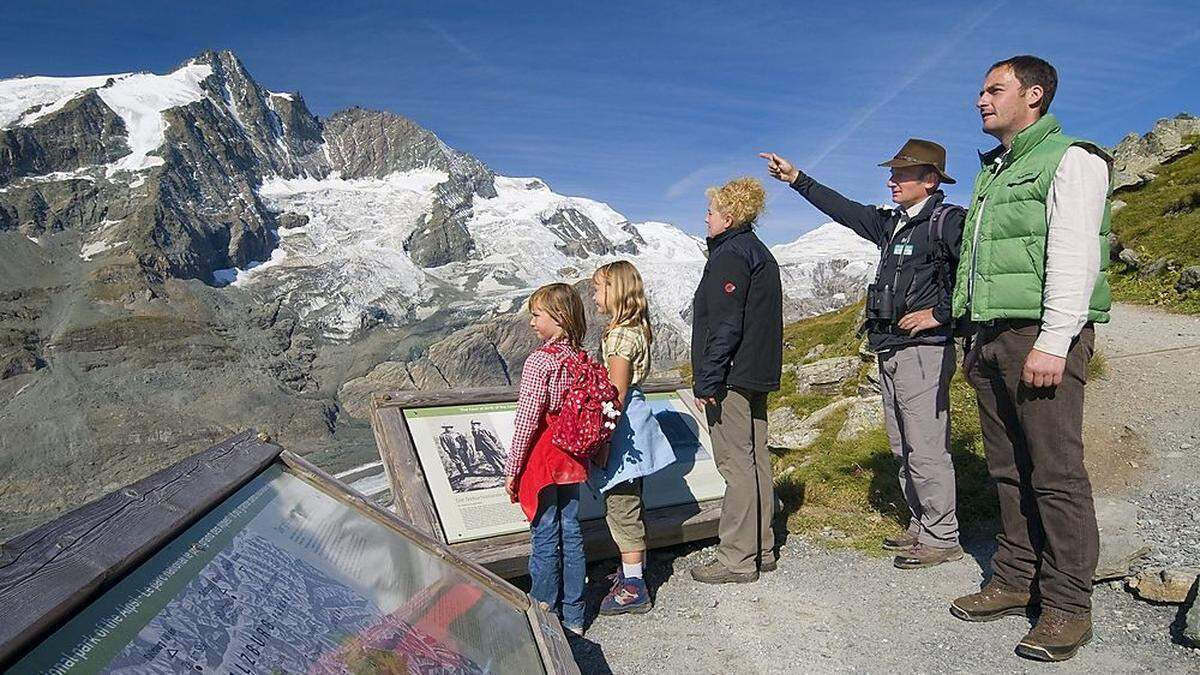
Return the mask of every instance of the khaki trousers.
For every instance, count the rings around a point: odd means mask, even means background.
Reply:
[[[716,465],[726,484],[718,532],[720,540],[716,559],[731,571],[741,573],[756,572],[761,558],[772,555],[774,540],[772,525],[774,500],[773,477],[767,445],[767,394],[730,389],[725,398],[716,405],[705,407]]]

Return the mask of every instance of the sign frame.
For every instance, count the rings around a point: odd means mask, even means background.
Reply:
[[[131,485],[115,491],[0,545],[0,613],[7,618],[0,625],[0,669],[9,667],[81,610],[222,502],[272,466],[281,465],[286,472],[402,536],[431,555],[445,561],[525,614],[546,673],[579,674],[561,624],[530,597],[503,579],[360,494],[296,454],[270,442],[254,430],[247,430]]]
[[[434,503],[434,498],[404,414],[405,410],[435,407],[515,402],[517,398],[518,387],[507,386],[437,391],[386,391],[374,395],[371,417],[377,447],[393,493],[392,507],[399,516],[427,535],[505,578],[527,575],[527,561],[531,551],[529,530],[446,544],[446,535]],[[644,515],[648,548],[656,548],[716,537],[720,514],[721,498],[712,499],[646,510]],[[619,552],[603,518],[581,522],[587,558],[591,560],[615,557]],[[702,419],[684,382],[680,380],[651,380],[642,387],[647,394],[678,392],[693,416]]]

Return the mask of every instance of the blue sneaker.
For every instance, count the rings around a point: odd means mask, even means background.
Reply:
[[[620,578],[602,602],[599,611],[601,615],[609,616],[627,613],[644,613],[653,609],[647,586],[642,578]]]

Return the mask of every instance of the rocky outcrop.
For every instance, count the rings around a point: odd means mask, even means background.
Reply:
[[[579,258],[587,258],[589,254],[602,255],[612,254],[616,249],[611,241],[607,239],[591,219],[577,209],[565,207],[542,217],[542,222],[561,240],[554,246],[567,255]]]
[[[322,138],[322,123],[307,109],[300,94],[273,94],[262,87],[251,77],[239,59],[230,51],[206,51],[194,59],[194,63],[212,66],[213,74],[201,84],[213,99],[225,102],[224,110],[241,131],[238,135],[251,146],[253,159],[260,174],[276,174],[287,178],[306,175],[322,176],[328,173],[328,166],[321,152]]]
[[[1184,141],[1185,137],[1200,134],[1200,118],[1184,113],[1172,118],[1158,120],[1150,132],[1140,136],[1130,132],[1113,150],[1115,165],[1113,185],[1115,191],[1132,188],[1145,184],[1154,178],[1153,169],[1190,151],[1193,147]]]
[[[106,164],[128,153],[125,124],[122,119],[100,99],[94,90],[88,90],[73,99],[60,109],[44,116],[29,125],[0,129],[0,184],[25,176],[38,176],[58,172],[71,172],[82,168]]]
[[[824,359],[802,365],[787,364],[784,369],[795,373],[795,388],[798,393],[814,392],[829,395],[839,394],[848,382],[858,377],[862,361],[857,355]]]

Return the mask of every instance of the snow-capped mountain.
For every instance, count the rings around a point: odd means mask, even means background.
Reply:
[[[361,433],[370,393],[389,387],[431,388],[514,383],[533,343],[520,311],[532,288],[551,281],[584,282],[599,264],[623,257],[636,263],[646,279],[656,326],[655,359],[662,370],[686,357],[691,297],[706,262],[704,242],[667,223],[634,223],[599,200],[557,194],[541,179],[497,176],[480,160],[446,145],[433,132],[398,114],[352,108],[322,119],[309,111],[301,94],[272,92],[256,82],[232,52],[199,53],[168,74],[134,73],[80,77],[27,77],[0,80],[0,418],[34,435],[0,433],[0,461],[65,451],[120,456],[134,437],[149,458],[251,425],[270,429],[306,448],[340,445],[334,433]],[[790,317],[847,302],[860,289],[875,260],[874,249],[836,226],[826,226],[774,250],[783,270]],[[48,421],[45,409],[66,410]]]

